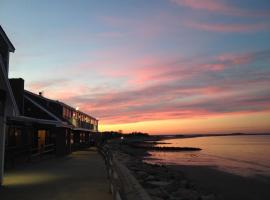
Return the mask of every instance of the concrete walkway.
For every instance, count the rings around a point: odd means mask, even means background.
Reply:
[[[83,151],[77,151],[66,157],[56,158],[31,164],[27,164],[22,167],[18,167],[15,169],[5,173],[4,187],[0,188],[0,199],[3,200],[60,200],[113,200],[112,196],[109,192],[109,184],[106,175],[105,165],[102,158],[95,149],[87,149]]]

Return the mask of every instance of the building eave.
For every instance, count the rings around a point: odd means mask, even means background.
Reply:
[[[59,122],[64,122],[54,114],[48,110],[38,103],[29,97],[25,95],[24,94],[24,98],[25,98],[30,101],[30,102],[36,106],[40,109],[44,111],[45,112],[54,119]]]
[[[15,52],[15,48],[9,39],[5,32],[1,26],[0,24],[0,34],[4,40],[8,47],[9,52]]]
[[[15,115],[19,115],[19,110],[13,94],[13,92],[11,88],[10,83],[8,78],[7,73],[4,67],[4,64],[2,60],[2,56],[0,54],[0,66],[1,74],[3,74],[4,82],[6,85],[7,91],[8,89],[9,98],[10,98],[13,105],[13,110],[14,108]]]

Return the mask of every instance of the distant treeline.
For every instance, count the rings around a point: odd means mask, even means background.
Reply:
[[[105,132],[100,132],[101,137],[105,139],[119,138],[122,137],[149,137],[149,134],[147,133],[139,132],[123,133],[121,132],[123,131],[103,131]]]

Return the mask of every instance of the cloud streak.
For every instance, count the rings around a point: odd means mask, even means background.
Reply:
[[[204,23],[193,21],[189,21],[185,23],[186,26],[200,30],[207,31],[217,32],[221,32],[228,33],[226,32],[237,33],[258,32],[259,31],[269,30],[270,28],[270,24],[268,23],[264,23],[246,24],[230,24],[212,23]]]
[[[187,7],[194,10],[201,10],[215,13],[222,14],[238,16],[257,17],[270,17],[269,10],[263,10],[257,11],[241,9],[234,6],[228,3],[227,4],[225,0],[206,0],[202,1],[192,0],[169,0],[173,3],[178,4],[176,5]]]
[[[147,69],[153,72],[155,67],[146,65],[144,70],[136,72],[136,75],[144,77],[146,82],[153,82],[156,84],[145,84],[145,87],[132,87],[123,91],[106,92],[92,93],[86,89],[82,95],[77,94],[72,96],[66,97],[65,100],[73,105],[79,105],[82,109],[99,117],[106,123],[125,123],[149,120],[155,120],[203,117],[215,115],[220,115],[228,113],[249,113],[266,111],[270,111],[270,105],[268,100],[270,96],[268,85],[270,85],[270,71],[266,68],[256,68],[258,62],[269,63],[270,50],[237,54],[222,54],[212,58],[207,62],[203,61],[192,63],[186,63],[171,61],[171,66],[158,63],[156,73],[151,76],[144,76]],[[127,81],[136,85],[136,81],[131,81]]]

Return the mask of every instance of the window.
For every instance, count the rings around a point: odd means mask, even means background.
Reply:
[[[18,146],[22,145],[22,133],[20,129],[16,128],[12,128],[14,127],[10,128],[9,129],[8,136],[7,141],[8,139],[7,143],[8,141],[8,146]]]
[[[74,144],[74,136],[72,132],[70,135],[70,143],[73,144]]]

